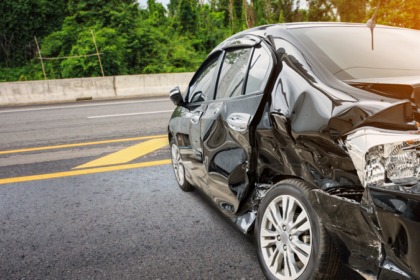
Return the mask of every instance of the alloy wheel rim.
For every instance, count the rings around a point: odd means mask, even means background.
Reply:
[[[298,200],[291,196],[287,195],[281,195],[271,202],[265,211],[262,219],[260,239],[261,249],[264,260],[271,273],[279,279],[284,280],[294,280],[301,276],[307,267],[310,259],[312,248],[312,237],[309,217],[306,210]]]
[[[178,147],[174,144],[172,146],[172,163],[174,170],[175,175],[177,180],[180,185],[183,185],[184,183],[184,168],[182,164],[181,165],[181,160],[179,151]]]

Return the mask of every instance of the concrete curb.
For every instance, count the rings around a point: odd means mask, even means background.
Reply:
[[[178,85],[182,90],[187,87],[194,73],[193,72],[183,73],[152,74],[140,75],[118,76],[91,78],[61,79],[59,80],[34,81],[20,82],[0,83],[0,106],[4,107],[18,105],[26,105],[56,103],[67,102],[73,102],[81,98],[91,98],[93,100],[140,97],[163,96],[167,96],[170,90]]]

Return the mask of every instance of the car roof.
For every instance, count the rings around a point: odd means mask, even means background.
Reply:
[[[302,43],[295,37],[293,30],[297,29],[312,28],[324,28],[347,27],[368,28],[365,23],[358,23],[336,22],[297,22],[295,23],[284,23],[272,24],[254,27],[243,31],[233,35],[222,42],[215,48],[211,51],[207,58],[207,59],[216,52],[221,51],[223,47],[231,40],[235,40],[240,37],[248,35],[256,35],[263,38],[267,40],[268,36],[280,37],[291,42],[297,46]],[[408,29],[399,27],[388,26],[382,25],[376,25],[376,28],[409,30],[416,31],[420,32],[420,31],[412,29]],[[302,52],[306,49],[301,48]]]
[[[289,23],[277,24],[283,26],[287,29],[305,28],[320,27],[367,27],[365,23],[358,23],[338,22],[298,22],[294,23]],[[399,27],[381,25],[377,24],[376,28],[397,28]]]
[[[226,44],[226,42],[244,35],[257,35],[262,37],[266,37],[266,35],[281,36],[288,36],[285,34],[289,34],[294,37],[293,32],[294,29],[310,28],[327,27],[357,27],[368,28],[365,23],[358,23],[336,22],[296,22],[294,23],[282,23],[259,26],[249,29],[243,31],[233,35],[225,40],[214,49],[211,53],[217,50],[220,50],[222,46]],[[397,29],[414,30],[398,27],[382,25],[376,25],[375,29],[376,28]]]
[[[325,26],[333,26],[352,25],[365,25],[362,23],[357,23],[339,22],[293,22],[289,23],[281,23],[278,25],[284,25],[291,28],[296,27],[306,27]]]
[[[368,28],[365,23],[358,23],[338,22],[296,22],[292,23],[283,23],[273,24],[255,27],[241,32],[242,34],[247,33],[252,33],[256,31],[256,30],[260,30],[270,28],[288,30],[304,28],[328,27],[361,27]],[[375,28],[399,29],[407,29],[407,28],[391,26],[377,24]],[[408,30],[413,30],[412,28]]]

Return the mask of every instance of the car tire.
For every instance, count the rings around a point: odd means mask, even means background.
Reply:
[[[172,165],[176,179],[180,188],[185,192],[190,192],[194,191],[194,187],[187,181],[185,173],[185,168],[182,162],[180,157],[179,148],[174,139],[171,139],[170,143],[171,157]]]
[[[259,207],[254,233],[256,247],[258,259],[263,272],[267,279],[297,279],[301,280],[312,279],[322,279],[333,280],[338,273],[342,265],[334,245],[328,233],[309,202],[308,198],[309,192],[315,188],[301,180],[289,179],[278,183],[267,193]]]

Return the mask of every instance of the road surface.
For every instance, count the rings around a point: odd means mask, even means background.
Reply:
[[[183,193],[178,189],[169,161],[169,148],[166,142],[167,124],[174,107],[168,99],[141,98],[17,107],[0,108],[0,279],[263,279],[253,247],[253,240],[243,235],[217,212],[199,192]],[[363,279],[346,267],[337,279]]]

